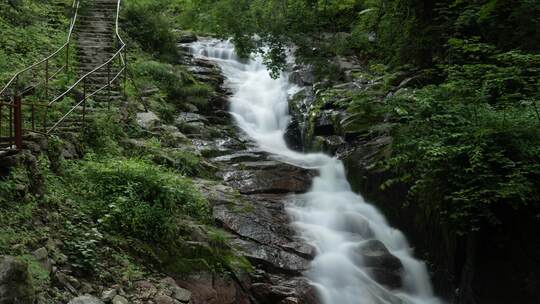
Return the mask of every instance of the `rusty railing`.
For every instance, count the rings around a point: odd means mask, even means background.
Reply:
[[[39,91],[47,99],[50,92],[50,88],[49,84],[63,71],[68,73],[70,64],[70,50],[73,31],[77,20],[80,4],[80,0],[74,0],[71,7],[72,15],[69,25],[68,34],[65,43],[45,58],[23,69],[15,74],[0,91],[0,150],[13,149],[20,149],[22,144],[22,136],[24,130],[23,106],[30,106],[29,114],[30,119],[35,118],[31,123],[31,129],[35,129],[36,108],[43,108],[45,104],[33,101],[31,104],[22,104],[22,97]]]
[[[121,0],[117,1],[114,38],[115,52],[109,59],[78,79],[64,91],[52,98],[50,96],[52,92],[50,82],[63,71],[68,75],[70,63],[70,42],[77,19],[80,0],[74,0],[72,7],[74,11],[71,19],[67,41],[57,50],[44,59],[24,69],[13,76],[7,84],[0,92],[0,150],[22,150],[22,139],[24,135],[31,132],[49,135],[55,131],[72,116],[84,125],[87,115],[87,103],[103,91],[107,92],[109,109],[112,101],[111,90],[113,84],[123,78],[124,96],[127,77],[127,66],[126,45],[119,33],[119,17]],[[91,88],[89,78],[102,72],[107,75],[106,84],[98,88]],[[60,54],[65,54],[65,61],[51,73],[52,60]],[[30,83],[21,90],[21,80],[30,73]],[[73,114],[78,108],[83,112],[77,118]],[[40,65],[44,65],[44,69],[39,69]],[[35,79],[41,79],[36,82]]]
[[[121,4],[121,0],[117,1],[117,9],[115,21],[115,39],[116,51],[109,59],[80,78],[71,86],[67,90],[56,97],[52,101],[48,103],[48,107],[51,107],[70,96],[71,92],[82,92],[81,98],[74,101],[71,106],[51,127],[47,129],[47,135],[56,130],[72,113],[78,109],[82,109],[82,122],[85,124],[87,107],[86,102],[101,92],[107,89],[108,103],[108,108],[110,108],[112,99],[111,94],[112,85],[123,76],[123,80],[124,96],[127,79],[127,62],[126,45],[119,33],[119,17]],[[97,72],[105,72],[107,76],[107,83],[99,88],[94,89],[89,92],[89,83],[88,79],[93,75],[99,74]],[[118,70],[114,73],[115,63]],[[77,96],[79,94],[72,94],[71,95]]]

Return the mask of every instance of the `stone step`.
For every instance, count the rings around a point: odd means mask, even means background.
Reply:
[[[91,36],[89,37],[95,36],[99,37],[108,36],[108,35],[112,36],[114,35],[114,31],[108,29],[106,30],[99,30],[86,29],[78,31],[74,34],[77,36]]]

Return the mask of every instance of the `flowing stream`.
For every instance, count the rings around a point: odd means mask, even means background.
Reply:
[[[214,61],[220,65],[226,78],[226,84],[233,93],[230,99],[230,110],[240,128],[256,141],[260,147],[282,161],[301,167],[319,170],[319,176],[314,179],[312,187],[308,193],[296,196],[295,204],[287,208],[297,232],[316,248],[317,252],[310,269],[305,274],[317,288],[323,304],[378,304],[383,303],[438,304],[442,303],[434,296],[425,264],[413,258],[411,247],[401,232],[389,226],[383,215],[373,206],[365,202],[363,198],[352,191],[346,178],[344,166],[340,160],[321,153],[299,153],[288,148],[283,137],[290,120],[288,113],[288,97],[299,88],[289,82],[286,73],[278,79],[272,79],[259,57],[248,60],[239,60],[231,43],[225,41],[208,40],[196,42],[190,45],[193,55]],[[370,241],[372,245],[374,239],[384,243],[383,249],[379,247],[374,251],[379,253],[386,247],[390,253],[401,261],[398,276],[401,280],[401,287],[397,289],[388,289],[372,278],[376,275],[359,252]]]

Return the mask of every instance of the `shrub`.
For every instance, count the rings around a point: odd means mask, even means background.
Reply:
[[[175,104],[180,107],[187,102],[191,103],[202,109],[208,108],[208,98],[212,95],[213,91],[208,85],[198,82],[182,68],[173,65],[149,60],[151,61],[142,61],[138,62],[133,66],[134,72],[139,82],[144,83],[152,83],[164,93],[168,102]],[[158,109],[166,109],[166,106],[159,106]]]
[[[181,177],[160,166],[154,165],[145,161],[136,159],[112,159],[101,162],[91,160],[82,164],[74,173],[78,173],[78,177],[85,181],[85,192],[89,197],[91,205],[89,206],[91,214],[107,229],[148,241],[161,240],[174,235],[174,221],[176,217],[186,214],[201,220],[206,220],[209,210],[206,202],[187,179]]]
[[[87,120],[84,132],[84,142],[87,148],[99,153],[113,155],[118,154],[120,149],[118,145],[118,141],[126,136],[122,129],[117,116],[106,113],[94,115]]]
[[[171,21],[163,13],[163,8],[171,1],[165,0],[133,0],[128,2],[124,10],[124,23],[123,27],[130,37],[136,41],[145,51],[148,51],[158,57],[167,61],[172,61],[176,60],[177,55],[176,39],[175,35],[172,31]]]

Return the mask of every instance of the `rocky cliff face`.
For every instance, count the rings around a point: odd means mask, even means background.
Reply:
[[[212,109],[206,113],[181,113],[179,117],[182,122],[182,130],[193,143],[193,149],[205,156],[215,169],[217,180],[197,180],[196,184],[211,203],[216,224],[229,233],[228,240],[241,256],[245,257],[252,265],[252,271],[241,273],[233,273],[228,277],[218,277],[214,275],[201,273],[178,278],[179,285],[193,292],[192,303],[278,303],[282,304],[295,303],[317,303],[315,289],[300,275],[308,266],[315,253],[313,248],[294,235],[293,229],[288,224],[289,220],[285,210],[289,195],[308,191],[314,173],[308,170],[298,168],[272,159],[267,153],[263,152],[235,127],[227,113],[227,90],[222,86],[223,80],[219,68],[211,62],[198,59],[185,60],[188,67],[198,80],[213,85],[218,95],[213,98]]]
[[[186,271],[175,264],[174,254],[163,253],[163,266],[143,265],[152,270],[142,278],[120,284],[111,284],[74,271],[62,250],[62,241],[51,238],[39,252],[39,261],[43,261],[42,271],[51,281],[44,283],[47,290],[36,296],[26,270],[26,264],[5,258],[0,267],[0,303],[50,303],[42,295],[55,295],[55,301],[77,304],[169,303],[214,304],[252,303],[271,304],[317,304],[315,289],[302,277],[316,251],[295,235],[285,210],[290,195],[308,191],[314,172],[279,162],[260,150],[243,134],[237,129],[228,114],[228,95],[220,69],[211,62],[193,59],[189,54],[184,54],[183,63],[196,79],[213,87],[216,94],[211,97],[209,109],[201,110],[195,106],[185,105],[185,112],[176,113],[173,121],[162,120],[157,114],[141,109],[132,117],[143,135],[125,139],[121,144],[127,152],[146,149],[145,143],[152,139],[160,139],[162,152],[153,154],[151,161],[174,168],[178,160],[164,152],[169,150],[188,151],[200,157],[208,175],[192,181],[211,204],[213,224],[203,225],[186,220],[186,231],[190,235],[185,245],[191,253],[196,252],[201,254],[192,259],[203,264],[215,247],[225,246],[233,248],[234,256],[230,259],[244,264],[211,272],[208,266]],[[16,156],[0,156],[0,175],[5,176],[15,167],[24,166],[35,173],[28,189],[20,190],[33,193],[43,192],[43,187],[34,155],[46,152],[53,168],[65,159],[81,158],[80,140],[66,140],[53,154],[46,138],[38,136],[25,142],[28,151]],[[220,228],[218,236],[212,236],[208,226]]]
[[[340,64],[343,74],[343,79],[331,82],[314,82],[306,69],[297,69],[293,76],[294,82],[305,87],[289,101],[292,122],[287,133],[287,139],[290,146],[298,150],[309,150],[322,151],[342,159],[346,167],[348,178],[353,188],[382,210],[392,224],[405,233],[415,249],[416,256],[427,261],[437,294],[453,303],[511,303],[519,299],[520,303],[535,303],[540,300],[531,286],[539,286],[538,278],[526,268],[537,268],[539,263],[522,252],[538,252],[540,248],[537,234],[531,233],[540,229],[539,224],[511,210],[506,210],[506,221],[498,228],[486,227],[482,232],[459,235],[450,227],[442,222],[438,215],[427,211],[416,202],[408,199],[408,185],[398,184],[381,187],[392,175],[376,165],[392,153],[392,138],[388,124],[383,117],[375,121],[365,112],[365,132],[351,132],[347,126],[347,106],[352,93],[378,90],[385,86],[389,97],[426,82],[422,74],[412,71],[396,73],[390,83],[382,77],[374,77],[364,74],[364,69],[352,60],[346,60],[347,64]],[[514,250],[516,246],[524,248],[520,254]],[[380,102],[384,102],[385,95],[381,95]],[[517,239],[521,240],[520,245],[516,245]],[[501,290],[499,286],[508,286]]]

